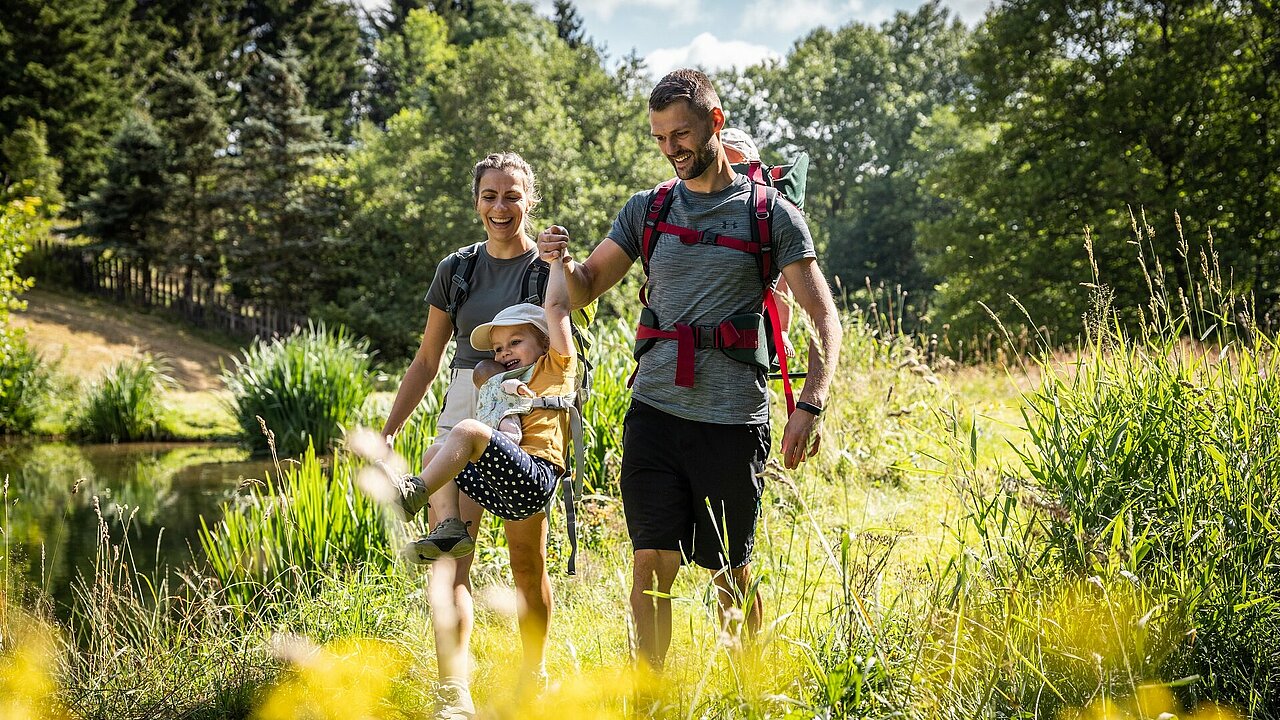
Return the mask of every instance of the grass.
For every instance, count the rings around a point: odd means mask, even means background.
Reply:
[[[172,385],[172,379],[167,376],[165,361],[146,357],[121,361],[90,387],[83,405],[77,409],[71,421],[70,432],[75,437],[91,441],[125,442],[155,439],[166,434],[161,424],[165,411],[163,397],[164,389]]]
[[[1254,717],[1277,717],[1274,646],[1274,458],[1280,402],[1273,347],[1257,336],[1244,343],[1214,303],[1183,303],[1174,295],[1155,304],[1144,333],[1128,334],[1113,323],[1069,357],[1050,356],[1028,371],[972,367],[934,373],[911,345],[851,318],[818,458],[793,471],[770,466],[755,568],[766,605],[765,629],[752,641],[718,626],[707,573],[684,571],[675,584],[675,634],[665,676],[635,675],[629,664],[629,552],[620,508],[609,483],[618,448],[598,438],[596,494],[584,504],[580,525],[586,544],[575,579],[559,573],[565,545],[561,520],[553,517],[549,542],[555,601],[548,666],[559,683],[535,703],[514,694],[518,636],[499,526],[490,520],[482,529],[473,574],[477,595],[474,689],[487,717],[943,718],[1238,717],[1229,705]],[[405,532],[351,490],[358,466],[340,447],[326,464],[313,455],[288,465],[205,538],[219,571],[192,574],[189,588],[169,588],[129,574],[120,547],[102,547],[103,571],[85,584],[83,609],[46,667],[65,706],[82,717],[140,717],[164,714],[203,717],[420,717],[430,712],[435,665],[432,634],[422,574],[385,558]],[[430,435],[430,412],[399,440],[401,455],[415,458]],[[597,386],[598,424],[614,424],[619,401]],[[1186,329],[1208,318],[1224,333],[1188,343]],[[438,386],[424,405],[439,404]]]

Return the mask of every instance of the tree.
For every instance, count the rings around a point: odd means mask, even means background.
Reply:
[[[572,49],[577,49],[590,43],[583,29],[583,21],[581,16],[571,0],[554,0],[554,21],[556,28],[557,36],[562,40]]]
[[[353,4],[336,0],[245,0],[239,4],[241,21],[246,29],[246,44],[239,49],[246,63],[253,65],[260,54],[281,56],[291,47],[296,53],[296,75],[306,88],[309,105],[323,118],[325,129],[333,137],[346,140],[355,126],[367,87],[361,52],[362,37],[357,13]],[[242,67],[241,74],[248,71]]]
[[[164,221],[167,238],[163,251],[163,261],[169,266],[183,269],[188,277],[187,289],[191,287],[190,279],[198,274],[211,281],[221,273],[221,260],[216,237],[217,228],[219,155],[227,145],[227,128],[222,118],[217,97],[194,67],[190,66],[183,55],[178,57],[176,65],[167,69],[156,79],[149,96],[158,129],[165,146],[167,161],[168,193],[164,201]]]
[[[31,196],[42,198],[41,210],[46,216],[57,211],[64,201],[59,188],[61,163],[49,155],[45,125],[27,117],[0,145],[0,153],[3,157],[0,175],[3,179],[0,201]]]
[[[1264,302],[1275,303],[1279,275],[1275,250],[1280,233],[1264,208],[1275,207],[1280,186],[1280,146],[1277,141],[1276,45],[1253,6],[1200,0],[1173,3],[1018,0],[993,13],[975,44],[971,60],[976,88],[971,111],[959,114],[966,130],[994,134],[994,142],[966,147],[930,177],[931,187],[952,206],[952,215],[925,228],[935,255],[930,267],[949,280],[941,299],[945,313],[977,322],[983,301],[1009,321],[1022,319],[1006,295],[1015,295],[1037,324],[1074,333],[1089,302],[1089,292],[1078,284],[1093,279],[1083,240],[1085,227],[1092,227],[1092,251],[1103,281],[1114,289],[1116,306],[1133,312],[1149,300],[1148,274],[1171,287],[1189,291],[1190,276],[1180,257],[1177,212],[1193,258],[1211,228],[1226,276]],[[1131,227],[1134,215],[1155,227],[1154,241],[1141,249],[1146,264],[1138,263]]]
[[[244,94],[249,113],[232,125],[236,143],[225,180],[230,192],[221,200],[236,210],[230,222],[231,240],[224,250],[234,293],[241,298],[264,301],[280,309],[305,310],[330,270],[325,260],[336,226],[336,210],[322,171],[325,157],[336,148],[325,133],[321,117],[310,113],[295,51],[288,50],[279,58],[261,52],[245,81]]]
[[[376,43],[378,88],[385,94],[380,97],[377,106],[381,118],[374,121],[383,124],[386,118],[405,107],[421,107],[432,100],[430,90],[436,79],[458,56],[458,48],[448,42],[448,28],[443,18],[425,9],[413,9],[403,23],[398,33],[389,35]]]
[[[140,80],[131,68],[127,51],[133,39],[127,21],[133,3],[102,0],[8,0],[0,17],[0,137],[9,136],[29,119],[45,124],[51,156],[62,160],[66,195],[75,197],[87,191],[104,168],[110,138],[130,106]]]
[[[163,248],[163,207],[169,191],[166,169],[168,162],[166,148],[149,115],[143,109],[135,108],[127,116],[112,140],[105,173],[89,196],[77,203],[77,208],[84,218],[78,232],[95,237],[104,246],[116,249],[149,263],[154,260]]]
[[[820,28],[795,44],[784,64],[773,62],[754,67],[724,83],[730,123],[744,126],[775,153],[775,161],[806,149],[812,159],[806,208],[817,243],[826,251],[825,268],[848,292],[863,287],[866,282],[903,287],[921,308],[935,281],[924,269],[915,226],[938,212],[937,202],[918,190],[922,171],[931,165],[931,155],[944,149],[922,147],[912,141],[917,128],[936,108],[954,101],[968,82],[959,65],[968,43],[969,32],[945,7],[936,1],[923,4],[915,13],[900,12],[877,29],[857,22],[835,30]]]

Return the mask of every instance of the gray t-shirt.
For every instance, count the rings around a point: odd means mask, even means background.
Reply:
[[[672,330],[677,322],[698,326],[717,325],[733,314],[761,311],[763,287],[756,255],[729,248],[702,244],[686,246],[674,234],[659,235],[650,259],[649,306],[656,313],[661,330]],[[670,414],[694,421],[727,424],[768,422],[766,378],[763,370],[731,359],[718,349],[696,349],[694,387],[686,388],[675,385],[677,350],[676,340],[659,340],[641,358],[633,389],[634,398]],[[755,208],[749,208],[751,196],[750,180],[738,174],[731,185],[713,194],[695,193],[679,182],[666,221],[672,224],[749,241]],[[781,198],[774,206],[772,225],[775,282],[779,268],[801,259],[816,257],[812,238],[800,211]],[[616,218],[609,235],[634,262],[640,255],[643,227],[652,190],[635,193]]]
[[[478,362],[493,357],[491,348],[474,349],[468,340],[474,328],[492,320],[499,311],[524,300],[523,280],[526,269],[537,256],[536,247],[510,260],[493,258],[482,244],[476,257],[468,298],[459,309],[456,321],[457,325],[456,346],[451,369],[473,369]],[[452,291],[452,273],[447,255],[437,267],[435,275],[424,300],[442,312],[448,307]]]

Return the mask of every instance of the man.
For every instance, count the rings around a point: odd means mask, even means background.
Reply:
[[[650,348],[641,355],[625,424],[621,483],[625,513],[633,548],[633,586],[630,599],[636,626],[638,659],[660,670],[671,640],[671,602],[665,599],[684,557],[714,572],[721,618],[727,629],[739,620],[751,634],[760,628],[762,606],[751,582],[750,563],[762,491],[761,475],[770,445],[766,370],[731,358],[727,352],[687,342],[690,332],[722,327],[727,318],[760,311],[764,288],[758,254],[701,242],[684,243],[675,233],[653,233],[646,306],[649,325],[638,328]],[[732,170],[719,137],[726,120],[717,95],[704,73],[686,69],[667,74],[653,90],[649,103],[650,132],[681,182],[675,185],[666,223],[731,239],[750,238],[756,217],[750,181]],[[782,442],[783,464],[792,469],[817,451],[817,418],[826,399],[843,335],[828,286],[817,266],[812,239],[799,210],[779,199],[772,211],[772,281],[780,268],[799,304],[811,318],[816,337],[798,410],[788,418]],[[567,282],[574,307],[590,302],[618,282],[643,251],[645,223],[653,190],[634,194],[617,217],[608,236],[582,264],[566,260]],[[568,249],[568,230],[554,225],[538,236],[541,253]]]

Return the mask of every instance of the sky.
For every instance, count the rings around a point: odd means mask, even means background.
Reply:
[[[794,42],[820,26],[836,28],[854,21],[878,25],[900,10],[914,10],[923,0],[576,0],[586,34],[598,45],[603,45],[611,59],[618,60],[633,50],[645,60],[650,72],[655,78],[674,68],[696,65],[710,69],[749,66],[770,57],[782,58]],[[947,5],[971,26],[981,19],[989,0],[947,0]],[[533,5],[545,16],[553,15],[553,0],[533,0]],[[357,0],[366,7],[375,7],[383,0]]]

